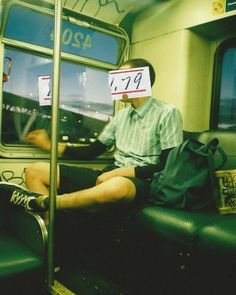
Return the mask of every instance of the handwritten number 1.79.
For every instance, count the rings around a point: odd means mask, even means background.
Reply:
[[[135,87],[136,85],[136,90],[138,90],[142,79],[142,73],[140,72],[134,77],[133,82]],[[127,90],[129,88],[132,78],[131,76],[126,76],[128,77],[121,78],[121,81],[126,83],[124,89],[125,90]],[[112,89],[114,82],[115,78],[113,77],[110,82],[110,86]],[[114,90],[116,91],[117,89],[117,85]]]

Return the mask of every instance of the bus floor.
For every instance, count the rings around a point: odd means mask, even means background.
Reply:
[[[57,214],[55,233],[55,245],[59,245],[55,249],[55,266],[59,266],[59,270],[55,272],[55,280],[76,294],[83,295],[134,295],[129,290],[129,278],[126,277],[126,264],[123,268],[123,258],[119,243],[121,223],[124,219],[116,217],[114,212],[113,216],[109,216],[96,214],[86,215],[79,214],[78,216],[75,212]]]
[[[112,217],[103,215],[77,216],[75,212],[71,213],[57,215],[55,242],[55,255],[54,259],[55,263],[59,268],[55,275],[55,280],[62,284],[74,294],[85,295],[150,295],[155,293],[155,295],[177,295],[176,289],[179,294],[183,295],[184,286],[179,282],[185,282],[183,273],[179,274],[179,269],[176,270],[168,251],[166,255],[159,255],[157,249],[151,247],[150,252],[146,250],[145,236],[143,236],[139,245],[140,238],[136,234],[126,230],[127,225],[130,221],[130,217],[124,212],[124,217],[117,211],[117,216],[113,213]]]
[[[71,291],[71,293],[67,293],[65,294],[92,295],[129,295],[129,293],[122,288],[115,282],[95,271],[81,267],[77,265],[72,266],[66,266],[61,268],[55,275],[55,280],[61,284],[67,289]]]

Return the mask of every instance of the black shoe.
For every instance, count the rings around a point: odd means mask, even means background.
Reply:
[[[2,201],[1,200],[5,203],[9,205],[24,207],[26,210],[31,211],[35,211],[39,212],[42,211],[46,211],[40,207],[36,201],[37,197],[43,195],[41,194],[29,191],[26,189],[18,185],[12,183],[6,182],[0,182],[0,202]]]

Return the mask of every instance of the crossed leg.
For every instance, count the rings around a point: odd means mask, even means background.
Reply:
[[[134,183],[130,179],[120,176],[110,178],[110,179],[96,186],[78,191],[57,196],[56,199],[56,209],[79,209],[87,211],[95,211],[103,209],[112,206],[117,206],[128,203],[132,202],[135,197],[136,193],[136,189]],[[26,185],[29,190],[39,192],[47,196],[43,196],[43,198],[38,197],[39,205],[48,209],[48,202],[44,202],[48,199],[49,174],[50,168],[49,163],[38,162],[31,165],[26,171]],[[57,183],[59,188],[59,175]],[[58,169],[58,176],[59,174],[59,167]]]
[[[25,176],[25,180],[27,189],[47,195],[49,194],[49,189],[48,189],[50,182],[50,164],[46,162],[36,162],[32,164],[26,169]],[[59,186],[59,166],[57,169],[57,189]]]

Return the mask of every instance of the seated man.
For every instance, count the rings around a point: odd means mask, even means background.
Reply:
[[[106,126],[95,142],[88,147],[73,147],[62,143],[58,143],[58,151],[61,156],[65,155],[75,159],[90,159],[101,154],[115,144],[114,164],[101,171],[88,168],[84,168],[59,164],[57,177],[58,195],[56,199],[56,209],[78,209],[88,211],[95,211],[112,207],[130,204],[137,206],[148,201],[150,182],[153,173],[163,169],[170,150],[182,142],[182,119],[179,111],[173,106],[150,97],[129,98],[123,94],[122,101],[129,103],[129,107],[120,110]],[[38,192],[34,197],[32,193],[14,186],[5,184],[5,190],[10,193],[10,202],[15,205],[22,205],[29,210],[48,211],[49,205],[48,188],[50,184],[50,164],[46,162],[38,162],[29,166],[26,171],[26,186],[31,191]],[[26,141],[49,152],[51,143],[45,130],[35,130],[27,135]],[[150,63],[142,59],[132,59],[124,63],[121,67],[123,69],[141,67],[149,67],[151,86],[155,80],[155,71]]]

